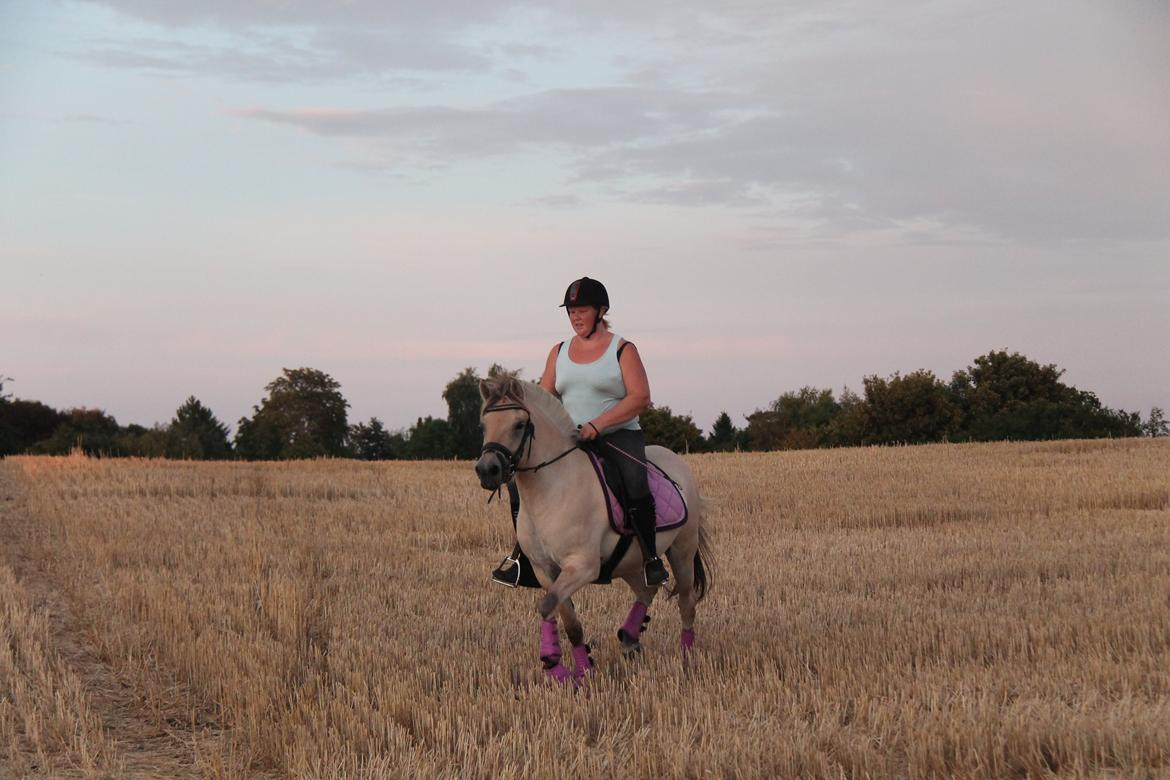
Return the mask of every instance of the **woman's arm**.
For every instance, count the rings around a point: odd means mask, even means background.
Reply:
[[[546,361],[546,365],[544,371],[539,380],[538,383],[544,390],[559,398],[559,394],[556,391],[556,364],[561,345],[559,344],[553,346]]]
[[[623,424],[633,419],[650,407],[651,399],[648,378],[635,344],[627,343],[622,352],[619,362],[627,392],[626,396],[611,409],[582,426],[580,438],[587,440],[595,437],[597,433],[611,427]]]

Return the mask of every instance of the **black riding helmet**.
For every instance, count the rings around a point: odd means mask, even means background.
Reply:
[[[565,293],[564,300],[560,307],[581,306],[593,306],[609,308],[610,306],[607,290],[601,282],[588,277],[583,277],[570,284]]]
[[[592,306],[596,308],[597,314],[593,326],[588,336],[592,336],[601,320],[601,308],[609,309],[609,298],[606,288],[600,281],[587,277],[583,277],[570,284],[565,293],[564,300],[560,307],[583,306]]]

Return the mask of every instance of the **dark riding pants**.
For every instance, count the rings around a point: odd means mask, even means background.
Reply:
[[[629,501],[636,501],[650,495],[647,479],[646,468],[643,464],[646,460],[644,434],[642,430],[620,429],[599,437],[600,450],[606,459],[617,466],[621,473]],[[616,451],[615,447],[623,452]]]

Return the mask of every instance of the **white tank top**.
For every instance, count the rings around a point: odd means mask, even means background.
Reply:
[[[601,357],[591,363],[581,364],[570,360],[568,342],[562,343],[556,362],[556,390],[575,425],[583,425],[611,409],[627,396],[627,390],[622,375],[617,354],[621,338],[614,333],[611,342]],[[626,423],[604,429],[602,434],[623,429],[640,430],[639,418],[635,417]]]

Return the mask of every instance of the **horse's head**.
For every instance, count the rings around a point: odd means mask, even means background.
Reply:
[[[488,490],[496,490],[511,479],[530,446],[534,430],[531,413],[524,403],[524,384],[514,377],[503,376],[480,381],[480,391],[483,402],[480,419],[484,434],[484,443],[475,470],[482,487]]]

